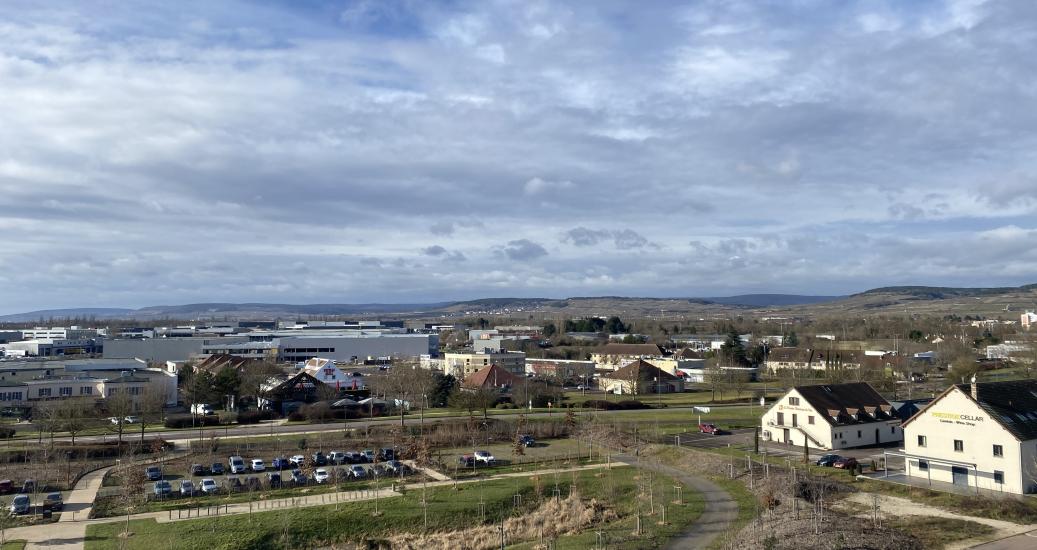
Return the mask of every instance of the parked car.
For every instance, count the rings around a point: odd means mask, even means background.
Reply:
[[[126,416],[124,419],[124,423],[127,424],[135,424],[140,423],[141,419],[137,416]]]
[[[269,472],[267,478],[268,476],[268,486],[271,488],[278,488],[282,486],[282,478],[280,472]]]
[[[475,459],[473,455],[466,454],[460,456],[458,460],[459,465],[463,467],[475,467]]]
[[[409,468],[404,464],[397,460],[391,460],[384,463],[383,466],[384,469],[387,474],[398,475],[404,474],[408,473]]]
[[[349,470],[349,474],[352,478],[357,479],[363,479],[368,477],[368,470],[363,466],[358,464],[356,465],[352,465]]]
[[[30,494],[35,492],[36,488],[36,481],[33,479],[26,479],[23,483],[21,490],[19,492],[23,494]]]
[[[240,479],[235,477],[236,478],[231,478],[227,479],[228,489],[233,492],[236,492],[244,490],[244,487]]]
[[[361,455],[366,463],[373,463],[376,457],[375,453],[373,449],[366,449],[361,452]]]
[[[338,451],[332,451],[327,455],[328,461],[332,464],[346,464],[347,460],[346,453]]]
[[[200,464],[192,464],[191,469],[191,476],[203,476],[206,472],[204,466]]]
[[[8,494],[14,491],[12,480],[6,479],[4,480],[0,480],[0,494]]]
[[[261,490],[261,485],[260,481],[257,477],[253,476],[249,476],[244,479],[243,485],[249,490],[253,490],[256,491]]]
[[[360,454],[353,451],[347,451],[343,453],[342,464],[355,464],[361,461]]]
[[[192,496],[195,490],[193,482],[189,479],[185,479],[180,481],[180,487],[179,491],[182,496]]]
[[[527,434],[528,435],[521,435],[519,438],[519,442],[522,446],[527,447],[531,447],[535,446],[535,440],[532,436]]]
[[[213,475],[224,475],[224,467],[222,463],[218,463],[213,463],[210,467],[210,473]]]
[[[265,471],[265,467],[263,459],[252,459],[250,465],[250,469],[254,472],[261,472]]]
[[[238,456],[231,456],[228,461],[230,473],[235,474],[244,473],[246,470],[246,466],[244,461],[242,457]]]
[[[306,458],[302,455],[294,455],[289,458],[289,462],[293,465],[298,466],[303,466]]]
[[[381,460],[386,461],[395,459],[395,449],[391,448],[382,448],[379,452],[379,456]]]
[[[312,461],[315,466],[323,466],[327,465],[327,459],[323,453],[317,450],[312,456]]]
[[[158,466],[150,466],[146,468],[145,473],[146,476],[149,481],[156,481],[162,479],[162,469]]]
[[[153,490],[155,497],[163,497],[168,495],[172,492],[172,488],[171,484],[167,481],[163,480],[159,480],[154,483]]]
[[[281,457],[275,457],[271,463],[271,468],[279,471],[290,467],[290,464],[287,458]]]
[[[835,462],[844,458],[837,454],[826,454],[818,459],[816,462],[816,465],[825,467],[829,467],[833,466]]]
[[[486,451],[477,451],[474,453],[475,461],[478,463],[482,463],[486,465],[492,465],[496,463],[495,457],[490,453]]]
[[[210,478],[203,478],[200,484],[201,491],[206,494],[214,494],[218,492],[219,488],[214,479]]]
[[[292,470],[291,479],[294,484],[301,485],[305,485],[308,483],[308,479],[306,475],[299,469]]]
[[[834,462],[832,466],[836,468],[845,469],[849,469],[858,467],[858,462],[855,458],[851,457],[843,457],[838,460]]]
[[[47,494],[44,499],[43,506],[43,510],[60,511],[63,507],[63,500],[60,492],[53,492]]]
[[[314,471],[314,479],[317,484],[322,484],[328,481],[329,477],[328,469],[323,468],[319,468]]]
[[[109,419],[110,423],[114,425],[118,425],[123,422],[125,420],[119,417],[110,417]]]
[[[28,495],[17,495],[12,500],[10,507],[10,514],[21,514],[28,513],[30,506],[30,500]]]
[[[699,429],[700,433],[708,434],[713,435],[721,435],[725,432],[722,429],[711,423],[699,423]]]

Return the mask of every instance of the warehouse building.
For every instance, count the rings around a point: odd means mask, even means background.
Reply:
[[[774,404],[761,418],[763,439],[801,447],[806,443],[810,447],[823,450],[835,450],[897,442],[902,440],[901,420],[891,404],[885,399],[869,383],[855,383],[798,386],[791,389]]]
[[[1037,492],[1037,380],[1014,381],[962,384],[951,386],[904,424],[905,446],[905,472],[908,476],[956,485],[1019,494]]]

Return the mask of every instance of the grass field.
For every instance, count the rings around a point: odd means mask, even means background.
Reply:
[[[683,505],[664,503],[665,487],[672,486],[673,481],[656,475],[652,481],[654,499],[650,502],[638,492],[641,472],[626,467],[605,471],[585,471],[549,479],[521,477],[432,489],[428,491],[428,523],[430,531],[455,530],[482,524],[493,525],[503,517],[530,512],[541,498],[550,498],[556,485],[564,497],[574,485],[583,497],[603,501],[619,515],[618,519],[597,529],[607,533],[611,548],[653,548],[701,514],[702,503],[698,495],[685,493]],[[169,523],[139,520],[130,521],[131,536],[126,539],[126,547],[153,550],[169,548],[204,548],[224,550],[252,548],[312,548],[338,541],[359,541],[369,538],[380,538],[399,531],[421,532],[424,528],[424,510],[421,504],[421,489],[414,485],[406,495],[383,500],[380,504],[381,515],[373,515],[375,501],[262,513]],[[86,548],[92,550],[119,548],[123,522],[87,526]],[[559,539],[557,548],[588,548],[598,535],[589,532]],[[639,537],[632,535],[639,507],[642,512],[644,534]],[[667,523],[660,522],[664,505]],[[516,495],[521,495],[521,504],[516,507]],[[654,504],[655,516],[648,514]]]
[[[24,550],[26,546],[27,542],[24,540],[7,540],[1,547],[0,545],[0,550]]]

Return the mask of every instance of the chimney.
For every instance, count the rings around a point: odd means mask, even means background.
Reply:
[[[978,400],[977,393],[978,395],[976,377],[974,374],[971,378],[970,391],[971,389],[971,396],[974,400]]]

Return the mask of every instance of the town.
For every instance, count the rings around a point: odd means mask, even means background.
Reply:
[[[48,541],[55,526],[93,547],[141,547],[174,538],[184,548],[217,541],[220,547],[383,545],[453,547],[759,547],[784,548],[782,539],[821,546],[851,537],[869,548],[961,548],[1003,538],[1000,548],[1023,548],[1037,512],[1037,364],[1037,315],[1029,311],[993,316],[825,317],[801,314],[665,319],[611,315],[568,317],[501,310],[433,317],[414,314],[343,319],[196,321],[151,326],[127,319],[64,325],[6,322],[0,332],[1,498],[9,513],[0,524],[5,540]]]

